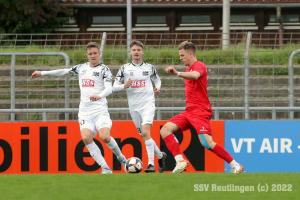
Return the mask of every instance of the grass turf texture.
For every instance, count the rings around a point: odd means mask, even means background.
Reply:
[[[43,174],[21,175],[12,175],[10,174],[0,175],[0,188],[1,200],[23,199],[34,200],[38,200],[81,199],[105,199],[109,200],[116,199],[136,199],[140,200],[159,199],[213,199],[217,200],[222,199],[238,200],[243,199],[270,199],[274,200],[279,199],[299,199],[300,191],[300,173],[245,173],[241,174],[219,173],[190,173],[176,174],[164,173],[162,174],[156,173],[154,174],[112,174],[108,175],[94,174]],[[238,191],[212,191],[212,183],[222,187],[232,183],[236,186],[254,186],[254,191],[246,191],[242,193]],[[292,184],[292,191],[271,191],[273,184]],[[194,184],[209,184],[209,191],[194,191]],[[269,188],[267,192],[259,192],[257,188],[259,183],[263,185],[267,183]]]

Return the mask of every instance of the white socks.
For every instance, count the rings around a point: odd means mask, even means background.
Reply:
[[[232,167],[231,168],[239,166],[239,164],[234,160],[233,160],[228,164]]]
[[[150,140],[146,140],[145,142],[148,158],[148,165],[150,164],[154,166],[154,143],[152,139],[148,139]]]
[[[155,142],[151,137],[150,139],[145,141],[146,148],[148,156],[148,165],[150,164],[154,166],[154,152],[157,155],[158,159],[161,159],[163,156],[162,152],[160,151]]]
[[[180,154],[175,156],[176,163],[180,162],[180,161],[184,160],[182,155]]]
[[[90,154],[93,158],[98,164],[100,166],[103,168],[107,167],[108,168],[109,168],[104,158],[101,153],[101,151],[94,141],[90,144],[86,145],[87,148],[90,153]]]
[[[115,140],[112,136],[111,139],[112,140],[108,143],[107,144],[107,145],[113,152],[117,157],[119,159],[124,156],[122,155],[124,154],[122,154],[120,149]]]
[[[154,153],[157,155],[158,159],[161,159],[163,156],[162,152],[160,150],[157,146],[154,140],[152,138],[151,140],[153,141],[154,145]]]

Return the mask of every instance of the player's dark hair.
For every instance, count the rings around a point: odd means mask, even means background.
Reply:
[[[193,52],[194,56],[196,52],[196,48],[195,45],[191,42],[185,41],[183,42],[179,45],[179,50],[184,49],[184,50]]]
[[[92,48],[97,48],[99,52],[99,47],[97,43],[95,42],[89,42],[86,47],[86,52],[87,50],[87,49]]]
[[[130,43],[130,48],[131,48],[135,45],[136,45],[142,48],[143,50],[144,48],[144,46],[142,42],[135,40]]]

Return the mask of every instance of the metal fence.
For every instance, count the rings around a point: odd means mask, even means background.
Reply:
[[[184,71],[185,67],[180,64],[177,47],[184,40],[192,41],[197,46],[197,58],[206,64],[208,71],[208,93],[214,112],[214,119],[227,120],[259,120],[289,119],[291,111],[295,111],[294,119],[300,118],[298,107],[300,93],[298,83],[300,76],[300,56],[296,56],[294,61],[292,78],[294,86],[293,101],[295,105],[291,106],[289,84],[290,80],[288,67],[289,57],[293,51],[299,49],[300,34],[285,33],[283,39],[283,46],[279,47],[279,35],[268,33],[252,33],[248,60],[245,56],[246,49],[247,33],[238,33],[230,34],[230,45],[226,50],[222,50],[222,34],[133,34],[131,38],[141,40],[145,45],[144,61],[148,62],[156,66],[162,80],[161,96],[156,97],[157,118],[166,120],[180,112],[185,105],[184,88],[184,81],[180,78],[168,75],[164,71],[165,66],[174,65],[179,71]],[[64,68],[65,60],[57,56],[16,56],[15,79],[15,109],[23,109],[12,111],[11,96],[11,56],[0,56],[0,95],[1,107],[0,112],[5,112],[9,114],[1,114],[0,121],[10,121],[10,112],[16,113],[15,120],[19,121],[46,120],[65,120],[65,115],[62,110],[41,113],[34,110],[26,113],[26,109],[64,109],[66,96],[65,91],[66,82],[64,77],[42,77],[38,79],[30,80],[31,73],[35,70],[47,70]],[[70,59],[70,66],[86,62],[85,45],[92,40],[100,44],[104,37],[100,34],[46,34],[0,35],[0,53],[11,52],[21,52],[25,53],[32,52],[64,52]],[[106,37],[106,43],[103,55],[103,62],[111,68],[113,74],[116,74],[121,65],[131,61],[127,56],[127,49],[126,34],[108,33]],[[127,101],[125,91],[111,94],[108,99],[112,120],[130,120],[130,116],[127,110]],[[73,111],[68,111],[70,120],[77,120],[77,110],[79,103],[79,89],[77,77],[69,77],[69,106]],[[249,91],[245,88],[247,84],[245,77],[248,77]],[[247,96],[249,109],[247,114],[246,108]],[[246,66],[250,66],[247,73]]]

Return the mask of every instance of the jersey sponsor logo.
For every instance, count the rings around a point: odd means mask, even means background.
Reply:
[[[192,70],[191,68],[190,72],[194,71]]]
[[[140,88],[145,87],[146,81],[144,80],[132,80],[132,83],[131,88]]]
[[[143,71],[142,74],[144,76],[148,76],[149,75],[149,71]]]
[[[82,79],[82,87],[94,87],[95,81],[94,80],[86,79]]]

